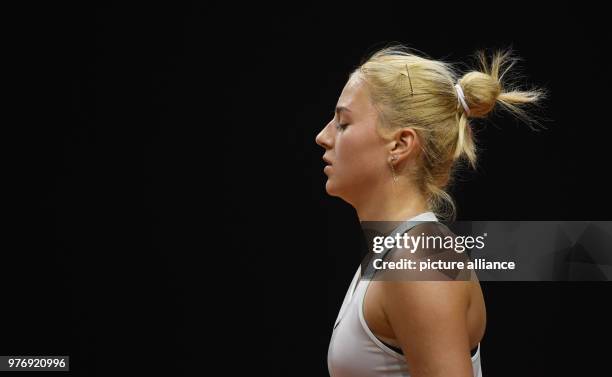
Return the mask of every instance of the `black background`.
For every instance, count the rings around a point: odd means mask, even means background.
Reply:
[[[402,42],[437,58],[467,63],[475,50],[511,47],[524,59],[520,68],[526,84],[546,87],[551,94],[544,107],[546,130],[536,132],[502,113],[477,126],[483,148],[478,172],[465,172],[452,192],[458,203],[458,220],[608,220],[611,206],[608,200],[610,75],[606,49],[611,35],[600,9],[563,5],[541,10],[529,4],[500,6],[453,3],[425,7],[413,4],[282,5],[150,4],[103,4],[97,5],[38,5],[15,12],[17,22],[7,37],[7,79],[16,80],[5,106],[16,115],[4,122],[6,209],[2,272],[4,294],[0,355],[71,355],[72,375],[114,375],[117,371],[176,375],[264,373],[268,375],[327,376],[326,354],[332,325],[351,277],[359,261],[359,224],[352,207],[325,194],[322,152],[313,139],[329,119],[348,74],[365,54],[389,41]],[[483,372],[490,376],[606,374],[611,329],[610,285],[596,282],[482,283],[488,310],[488,328],[482,343]]]

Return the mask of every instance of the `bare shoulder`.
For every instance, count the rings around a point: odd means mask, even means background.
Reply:
[[[469,281],[450,281],[386,281],[382,282],[383,305],[386,311],[395,312],[409,311],[411,313],[410,317],[416,320],[422,315],[429,319],[433,317],[444,317],[449,315],[458,316],[465,315],[470,299],[470,288],[473,284]]]
[[[384,313],[396,339],[403,351],[413,376],[441,376],[451,370],[455,376],[472,376],[469,335],[467,325],[467,313],[470,300],[470,281],[386,281],[381,283],[382,304]]]
[[[470,280],[470,272],[457,263],[467,263],[467,255],[458,252],[443,243],[435,243],[429,246],[422,243],[415,250],[399,249],[394,250],[390,258],[394,260],[406,259],[414,261],[419,268],[409,272],[403,278],[397,277],[390,272],[385,272],[382,276],[388,275],[382,285],[382,304],[389,323],[397,334],[398,330],[409,335],[411,339],[431,335],[427,331],[440,331],[441,328],[457,326],[465,320],[470,303],[473,284]],[[438,237],[453,237],[454,233],[443,224],[435,222],[420,224],[412,228],[408,233],[413,236],[424,235]],[[444,262],[436,267],[420,269],[420,265],[426,261]]]

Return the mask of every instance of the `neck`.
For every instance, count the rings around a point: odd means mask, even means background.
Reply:
[[[356,210],[360,222],[367,221],[404,221],[425,212],[431,211],[424,196],[413,186],[407,182],[400,179],[400,181],[388,183],[368,193],[368,197],[361,200],[356,201],[353,205]]]

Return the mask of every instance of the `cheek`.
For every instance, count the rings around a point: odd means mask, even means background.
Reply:
[[[337,137],[335,146],[337,159],[339,164],[343,171],[358,174],[363,177],[368,176],[376,172],[381,170],[381,161],[384,162],[384,156],[381,155],[382,148],[378,144],[378,140],[368,133],[355,131],[351,133],[347,131]]]

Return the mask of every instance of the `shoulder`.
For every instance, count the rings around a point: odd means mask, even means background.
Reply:
[[[395,250],[391,258],[395,260],[400,258],[413,260],[416,265],[429,261],[443,262],[447,265],[413,271],[408,275],[393,275],[387,271],[388,278],[381,280],[381,290],[382,306],[389,323],[393,327],[395,332],[402,332],[414,340],[423,337],[429,337],[439,332],[441,328],[450,327],[465,327],[465,322],[470,301],[470,292],[471,282],[466,277],[466,272],[456,267],[457,262],[466,262],[466,255],[456,252],[443,244],[436,244],[428,245],[422,243],[414,250]],[[428,222],[416,226],[409,230],[408,235],[414,237],[418,236],[453,237],[453,233],[443,224],[435,222]]]
[[[433,270],[411,276],[412,280],[402,279],[388,279],[379,282],[381,305],[387,321],[404,354],[414,376],[438,376],[447,375],[448,370],[453,370],[457,376],[472,376],[470,355],[467,313],[470,302],[470,292],[471,282],[462,278],[461,271],[445,270]],[[463,254],[459,254],[445,246],[430,249],[421,246],[412,256],[418,261],[424,259],[433,259],[451,262],[463,258]],[[452,232],[441,223],[421,224],[410,231],[411,235],[426,235],[453,236]],[[400,255],[409,257],[409,253],[403,251]]]
[[[413,376],[446,376],[451,369],[454,376],[472,376],[467,314],[468,303],[467,282],[461,281],[382,281],[383,311],[397,341],[402,349]]]
[[[465,315],[469,302],[469,295],[470,281],[453,281],[449,280],[443,281],[402,281],[398,280],[392,281],[381,281],[381,291],[383,298],[383,304],[386,312],[391,315],[402,315],[402,313],[410,313],[410,317],[416,320],[422,317],[428,320],[434,317],[443,318],[447,316],[453,316],[453,317]]]

